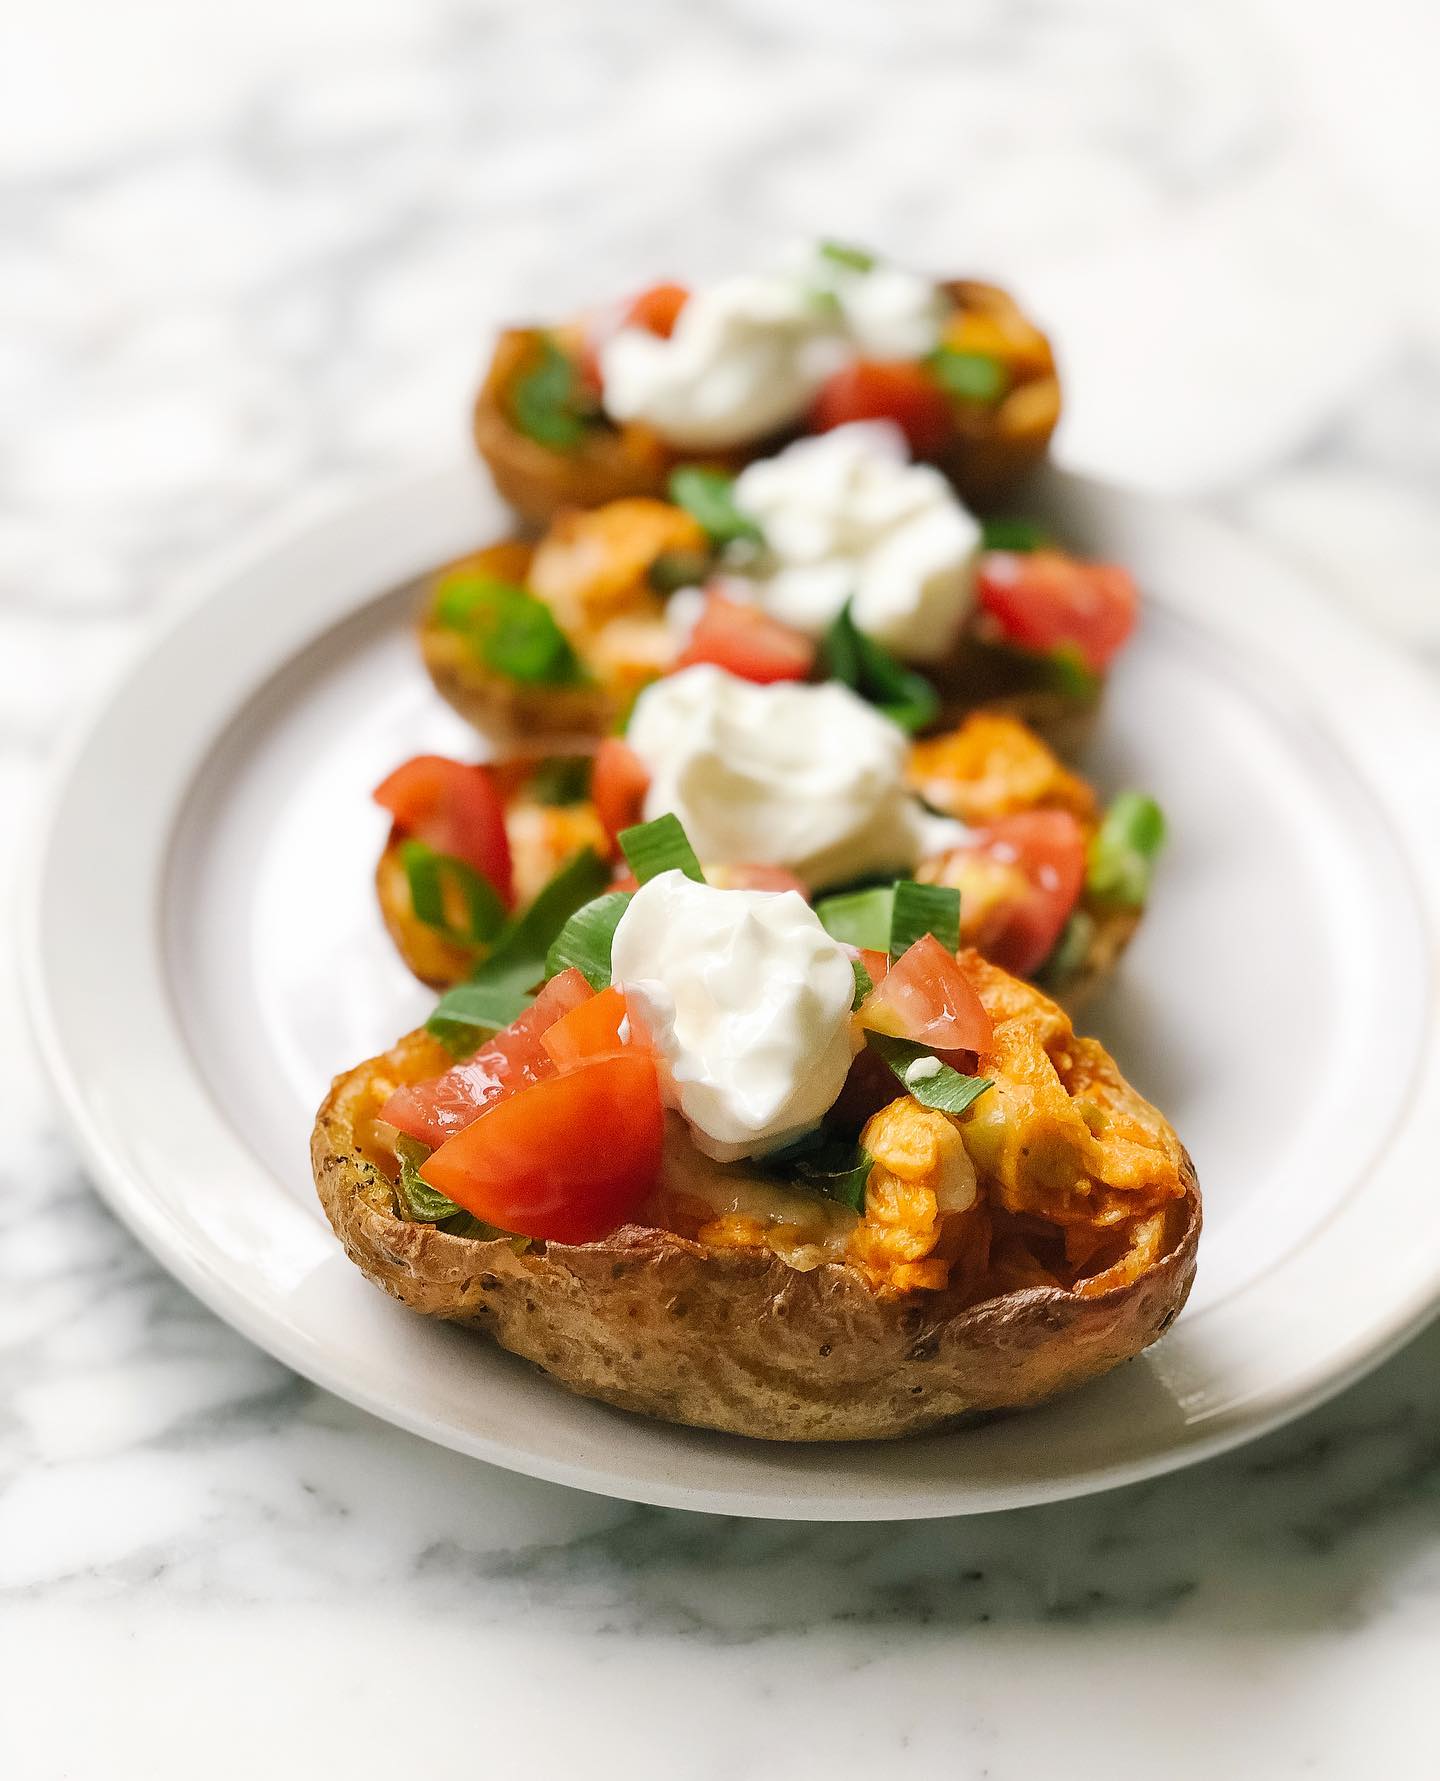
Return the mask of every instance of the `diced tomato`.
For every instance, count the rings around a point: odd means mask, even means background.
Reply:
[[[435,1148],[473,1120],[483,1108],[509,1091],[515,1072],[503,1052],[487,1048],[435,1079],[398,1088],[381,1107],[378,1118],[403,1134]]]
[[[929,933],[916,942],[891,966],[888,973],[861,1005],[858,1016],[861,1026],[945,1051],[962,1050],[985,1053],[993,1040],[993,1024],[974,988],[953,955]]]
[[[546,984],[532,1005],[511,1026],[490,1037],[476,1054],[435,1079],[402,1087],[389,1097],[378,1117],[405,1134],[435,1147],[472,1122],[483,1109],[525,1085],[553,1074],[554,1064],[541,1039],[552,1025],[595,995],[580,971],[571,967]]]
[[[588,1062],[572,1070],[542,1080],[490,1105],[476,1120],[433,1152],[420,1168],[424,1180],[476,1216],[503,1229],[539,1239],[581,1244],[609,1233],[636,1211],[660,1175],[664,1122],[654,1058],[644,1053],[627,1051]]]
[[[810,413],[810,427],[819,433],[854,421],[883,419],[896,423],[905,434],[916,457],[937,456],[954,434],[954,420],[950,399],[919,365],[905,361],[857,361],[834,373],[820,389]]]
[[[817,654],[814,640],[752,606],[735,601],[711,590],[686,647],[675,664],[677,670],[701,663],[715,664],[738,677],[761,684],[807,679]]]
[[[672,333],[680,313],[689,297],[688,287],[675,283],[660,283],[643,291],[633,299],[624,316],[625,325],[642,328],[667,339]]]
[[[994,962],[1021,976],[1037,971],[1055,945],[1083,890],[1086,868],[1085,834],[1071,812],[1060,810],[1040,810],[1004,816],[976,831],[965,850],[1004,865],[1017,865],[1028,884],[1028,892],[987,912],[976,944]]]
[[[1048,654],[1067,647],[1075,650],[1091,673],[1102,672],[1133,633],[1138,619],[1139,597],[1134,580],[1126,569],[1114,564],[1085,562],[1057,551],[1039,550],[1032,552],[989,552],[981,560],[977,581],[979,604],[998,622],[1007,639],[1024,648]]]
[[[489,768],[426,754],[410,760],[390,774],[374,791],[374,800],[391,813],[401,833],[424,842],[438,852],[459,858],[490,882],[507,906],[513,902],[512,866],[502,799]]]
[[[602,825],[613,845],[620,831],[642,821],[644,799],[650,783],[650,772],[642,758],[619,737],[607,737],[601,743],[595,757],[591,782],[591,797]]]
[[[873,984],[879,985],[889,973],[890,961],[888,953],[862,947],[859,954],[860,960]]]
[[[542,1045],[556,1068],[562,1072],[590,1059],[614,1054],[621,1049],[620,1026],[627,1013],[622,991],[612,985],[582,1002],[547,1029],[542,1036]]]

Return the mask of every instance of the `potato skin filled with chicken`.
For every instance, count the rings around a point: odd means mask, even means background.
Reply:
[[[1105,1373],[1153,1343],[1182,1309],[1193,1279],[1202,1212],[1194,1168],[1172,1129],[1125,1081],[1098,1043],[1075,1036],[1064,1013],[1044,995],[967,953],[960,960],[995,1022],[996,1053],[984,1063],[996,1086],[953,1122],[973,1163],[974,1190],[948,1215],[935,1191],[933,1134],[891,1111],[872,1137],[881,1153],[860,1215],[827,1210],[820,1242],[763,1202],[750,1214],[707,1207],[706,1158],[690,1156],[682,1187],[664,1182],[637,1219],[594,1241],[577,1244],[456,1235],[400,1215],[392,1137],[376,1116],[396,1088],[441,1074],[454,1059],[423,1031],[336,1079],[316,1119],[311,1154],[320,1202],[351,1258],[369,1278],[414,1311],[475,1327],[575,1392],[651,1417],[764,1439],[806,1441],[892,1438],[945,1427],[977,1414],[1029,1406]]]

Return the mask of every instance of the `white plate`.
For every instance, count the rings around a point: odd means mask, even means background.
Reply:
[[[1432,1010],[1440,841],[1434,780],[1440,708],[1417,674],[1228,532],[1167,507],[1057,474],[1040,503],[1067,538],[1133,565],[1149,597],[1142,635],[1115,677],[1093,766],[1106,785],[1148,785],[1168,810],[1174,835],[1142,933],[1095,1024],[1138,1085],[1168,1111],[1196,1157],[1208,1212],[1195,1296],[1170,1335],[1144,1358],[1052,1407],[969,1431],[889,1445],[784,1447],[677,1429],[578,1400],[472,1335],[407,1314],[344,1260],[316,1204],[305,1153],[312,1113],[329,1078],[417,1023],[429,1002],[392,955],[373,906],[370,876],[385,824],[367,793],[393,763],[421,749],[466,749],[467,733],[430,692],[407,630],[415,574],[501,531],[504,518],[471,471],[423,480],[265,548],[227,572],[158,639],[69,754],[31,883],[25,944],[29,996],[45,1057],[99,1188],[144,1243],[211,1308],[302,1373],[394,1423],[503,1466],[607,1494],[687,1508],[776,1517],[902,1518],[996,1509],[1092,1490],[1170,1469],[1253,1436],[1335,1391],[1413,1332],[1440,1296],[1440,1066]]]

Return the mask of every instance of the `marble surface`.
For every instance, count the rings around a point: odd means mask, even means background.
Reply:
[[[1069,463],[1203,500],[1324,572],[1339,597],[1440,665],[1440,235],[1434,206],[1436,22],[1422,0],[1162,8],[1137,0],[1050,4],[717,0],[702,8],[557,0],[470,7],[415,0],[260,0],[245,7],[59,0],[13,11],[0,82],[0,851],[7,903],[56,731],[117,671],[155,610],[184,597],[196,563],[263,517],[454,454],[486,329],[508,314],[624,286],[661,268],[700,273],[819,226],[931,262],[994,270],[1019,284],[1059,337],[1073,401],[1060,446]],[[0,963],[0,1070],[9,1142],[0,1175],[0,1769],[16,1779],[389,1773],[466,1762],[494,1774],[1028,1776],[1044,1761],[1081,1776],[1423,1775],[1440,1769],[1440,1733],[1426,1707],[1440,1622],[1440,1330],[1431,1332],[1330,1406],[1244,1452],[1142,1488],[1010,1516],[891,1529],[744,1524],[620,1506],[490,1471],[385,1428],[291,1377],[171,1284],[98,1204],[57,1126],[20,1022],[10,949]]]

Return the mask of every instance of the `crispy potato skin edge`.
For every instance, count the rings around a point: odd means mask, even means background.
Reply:
[[[1142,1351],[1168,1327],[1186,1300],[1193,1280],[1202,1211],[1193,1166],[1185,1156],[1185,1196],[1175,1204],[1171,1238],[1163,1258],[1132,1286],[1087,1299],[1059,1289],[1030,1289],[958,1310],[943,1295],[874,1293],[852,1270],[832,1263],[802,1274],[766,1252],[712,1250],[666,1231],[627,1225],[601,1241],[580,1246],[537,1245],[518,1255],[508,1242],[461,1239],[393,1217],[389,1184],[363,1159],[356,1123],[375,1102],[370,1084],[377,1071],[395,1078],[427,1038],[413,1033],[388,1053],[338,1077],[316,1117],[311,1160],[319,1197],[349,1256],[368,1277],[414,1311],[476,1327],[581,1395],[661,1419],[764,1439],[804,1441],[892,1438],[937,1429],[975,1414],[1028,1406],[1101,1375]]]

